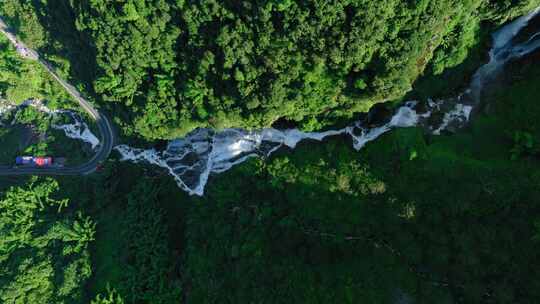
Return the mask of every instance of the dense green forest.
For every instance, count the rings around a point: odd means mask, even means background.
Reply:
[[[148,165],[123,163],[112,157],[94,174],[77,177],[0,177],[0,303],[131,304],[238,303],[538,303],[540,297],[540,213],[540,51],[514,62],[488,89],[470,125],[456,133],[433,137],[420,127],[393,130],[357,152],[346,137],[334,137],[321,143],[303,142],[294,150],[283,148],[265,160],[255,158],[211,178],[204,197],[187,196],[166,173]],[[540,4],[537,0],[294,1],[290,0],[253,1],[129,0],[117,1],[7,0],[0,2],[0,12],[27,43],[41,53],[113,118],[123,135],[149,139],[177,137],[197,127],[258,127],[283,122],[314,130],[346,119],[380,101],[400,98],[414,86],[413,96],[454,95],[484,58],[491,29]],[[35,63],[20,60],[4,38],[0,38],[0,93],[14,103],[33,97],[64,107],[70,100]],[[47,130],[51,122],[30,108],[17,114],[20,123]],[[12,158],[11,144],[19,135],[0,128],[1,156]],[[29,153],[45,153],[37,145]]]
[[[25,155],[46,156],[53,155],[60,157],[69,155],[68,165],[79,164],[91,156],[93,152],[90,148],[85,146],[82,142],[68,138],[63,131],[53,128],[52,124],[71,123],[70,118],[62,116],[52,116],[39,111],[31,106],[0,116],[0,136],[3,146],[0,152],[0,165],[12,164],[16,157],[20,155]],[[1,123],[10,124],[9,126],[2,125]]]
[[[24,101],[30,99],[41,99],[46,100],[51,108],[73,108],[73,102],[68,94],[48,75],[47,71],[42,68],[39,63],[22,59],[5,36],[0,35],[0,71],[0,100],[5,99],[12,103],[19,104]]]
[[[268,160],[254,159],[212,179],[204,198],[188,197],[163,173],[145,167],[109,161],[103,171],[87,177],[25,180],[6,178],[0,180],[2,185],[18,183],[13,187],[4,186],[0,203],[1,223],[0,295],[13,303],[97,303],[399,303],[536,303],[540,297],[540,272],[533,265],[540,263],[540,109],[537,101],[540,94],[539,52],[531,57],[515,63],[486,98],[489,104],[468,128],[453,135],[433,137],[416,128],[394,130],[360,152],[355,152],[345,138],[334,138],[322,144],[304,142],[295,151],[283,150]]]
[[[89,1],[30,1],[8,0],[0,3],[0,12],[30,45],[40,50],[67,75],[69,74],[115,114],[116,121],[124,132],[150,139],[173,138],[199,127],[264,127],[280,121],[290,121],[308,130],[317,129],[369,109],[374,103],[399,98],[409,91],[413,82],[426,71],[437,74],[462,62],[470,49],[480,42],[482,23],[499,24],[539,5],[539,0],[504,1],[470,0],[369,1],[365,0],[329,1],[293,1],[289,0],[251,1],[175,1],[169,0]]]
[[[73,123],[72,119],[67,115],[51,115],[38,110],[34,107],[30,106],[16,110],[3,112],[11,105],[19,105],[25,101],[32,100],[38,101],[51,110],[70,110],[73,114],[86,118],[87,114],[81,110],[72,98],[50,75],[38,62],[23,59],[4,35],[0,35],[0,114],[0,136],[2,140],[3,147],[0,151],[0,165],[11,164],[17,155],[28,155],[45,156],[49,155],[68,156],[67,165],[77,164],[90,157],[94,153],[89,147],[85,147],[81,142],[67,138],[64,132],[53,128],[52,124],[59,125]],[[95,130],[92,120],[87,119],[91,129]]]
[[[59,183],[51,179],[39,180],[33,177],[27,185],[9,188],[0,202],[0,271],[0,298],[3,303],[69,303],[81,299],[84,283],[92,273],[88,245],[95,237],[95,223],[80,211],[74,211],[70,201],[64,198],[58,199],[54,197],[59,189]]]
[[[187,293],[187,302],[270,303],[398,303],[405,293],[412,303],[535,303],[539,298],[540,272],[533,266],[540,262],[539,226],[540,196],[540,134],[538,98],[540,94],[540,69],[538,53],[531,58],[516,63],[498,85],[504,85],[487,97],[491,105],[466,130],[452,136],[432,137],[415,128],[395,130],[358,153],[343,143],[343,139],[333,139],[323,145],[307,143],[293,151],[285,151],[267,161],[255,160],[214,179],[203,202],[188,212],[186,227],[185,273],[192,289]]]
[[[0,34],[0,114],[0,136],[2,140],[3,147],[0,151],[0,165],[12,163],[16,156],[21,154],[41,156],[52,155],[65,156],[69,154],[71,159],[67,162],[72,164],[79,163],[93,152],[88,149],[84,149],[80,142],[68,139],[62,131],[52,128],[53,124],[70,123],[70,118],[60,115],[56,117],[39,111],[31,106],[15,111],[2,112],[9,105],[18,105],[28,100],[39,100],[50,109],[70,109],[78,113],[77,104],[47,72],[39,63],[22,59],[11,44],[4,36]],[[84,118],[86,114],[80,113]]]

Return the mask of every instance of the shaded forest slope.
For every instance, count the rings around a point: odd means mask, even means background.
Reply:
[[[418,76],[426,72],[437,74],[462,62],[466,57],[470,48],[478,42],[481,22],[500,23],[540,5],[539,0],[505,1],[474,0],[370,1],[298,1],[282,0],[260,1],[179,1],[165,0],[112,2],[108,1],[24,1],[8,0],[0,4],[0,11],[21,34],[28,43],[43,52],[65,72],[77,80],[104,105],[111,109],[126,135],[137,135],[149,139],[176,138],[198,127],[239,127],[252,128],[268,126],[279,120],[291,121],[307,130],[318,129],[368,109],[375,103],[404,96]]]

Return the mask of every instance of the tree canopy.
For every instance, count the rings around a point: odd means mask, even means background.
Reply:
[[[144,165],[108,160],[91,176],[46,178],[0,177],[0,303],[179,304],[184,303],[537,303],[540,295],[540,229],[540,51],[512,62],[483,96],[484,105],[467,127],[454,133],[435,136],[418,127],[396,129],[386,133],[359,152],[352,149],[349,138],[336,136],[320,142],[303,141],[293,150],[283,147],[265,159],[253,158],[219,175],[211,175],[204,197],[192,197],[181,191],[167,173]],[[177,137],[197,127],[262,127],[278,122],[295,123],[306,129],[318,128],[369,108],[373,103],[402,96],[420,74],[430,73],[428,83],[453,88],[442,78],[434,78],[470,60],[483,61],[467,52],[489,34],[484,22],[500,24],[540,4],[537,0],[406,0],[373,1],[265,0],[249,1],[139,0],[103,1],[40,0],[30,1],[7,0],[0,2],[0,12],[28,43],[35,47],[113,116],[125,135],[139,135],[148,139]],[[0,92],[17,102],[35,95],[51,100],[63,100],[36,64],[20,60],[4,39],[0,38]],[[14,115],[19,122],[34,125],[36,130],[47,129],[51,122],[30,107]],[[2,143],[7,147],[19,133],[1,132]],[[539,17],[530,30],[540,27]],[[32,149],[28,153],[39,154],[44,150]]]
[[[506,1],[470,0],[375,1],[359,0],[335,1],[295,1],[283,0],[247,1],[214,1],[131,0],[119,2],[102,1],[76,2],[63,0],[56,3],[44,1],[37,8],[11,0],[0,7],[35,46],[57,43],[54,36],[47,38],[34,28],[37,20],[43,19],[45,29],[60,21],[48,19],[32,11],[47,15],[65,11],[65,18],[72,21],[64,28],[91,37],[86,44],[89,53],[78,56],[95,57],[97,68],[92,87],[101,100],[118,114],[117,121],[127,134],[135,134],[152,139],[177,137],[198,127],[241,127],[252,128],[268,126],[280,120],[292,121],[305,129],[316,129],[370,108],[375,103],[403,96],[432,61],[433,72],[438,73],[463,61],[472,45],[478,40],[479,24],[484,21],[501,22],[539,4],[537,0]]]
[[[0,288],[0,300],[5,303],[70,303],[79,299],[83,291],[82,287],[92,272],[88,247],[94,239],[95,231],[95,224],[90,218],[79,212],[75,213],[65,212],[69,207],[69,201],[65,199],[58,199],[54,198],[59,189],[58,183],[50,179],[41,180],[33,178],[26,186],[16,187],[11,187],[0,201]]]

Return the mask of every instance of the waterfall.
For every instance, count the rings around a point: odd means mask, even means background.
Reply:
[[[493,46],[489,53],[490,61],[478,69],[474,76],[469,89],[464,93],[455,98],[447,100],[429,101],[427,109],[421,114],[417,109],[417,102],[413,101],[407,102],[399,108],[387,123],[376,127],[367,126],[365,122],[359,121],[343,129],[320,132],[304,132],[297,129],[279,130],[272,128],[257,130],[229,129],[218,131],[207,129],[198,129],[181,138],[170,141],[164,151],[136,149],[122,144],[114,148],[120,153],[122,161],[145,162],[164,168],[173,176],[179,187],[192,195],[202,196],[207,182],[210,175],[224,172],[252,157],[267,157],[284,145],[292,149],[301,141],[307,139],[321,141],[327,137],[346,134],[352,138],[354,148],[358,150],[385,133],[395,128],[411,127],[420,125],[424,126],[432,133],[436,135],[451,127],[455,128],[463,125],[469,120],[472,109],[479,99],[484,84],[495,76],[509,60],[529,54],[540,47],[540,33],[534,33],[527,42],[517,44],[513,41],[517,34],[527,25],[530,20],[540,13],[540,7],[534,11],[504,26],[493,34]],[[435,112],[445,114],[439,125],[427,125],[427,119]]]
[[[79,114],[68,110],[52,110],[45,105],[39,100],[33,99],[29,99],[19,105],[15,105],[6,101],[0,102],[0,126],[6,126],[6,124],[2,124],[1,119],[9,113],[14,113],[26,107],[32,107],[41,112],[46,114],[50,117],[58,117],[62,115],[69,117],[71,123],[65,124],[52,124],[51,128],[64,131],[65,135],[69,138],[82,141],[91,145],[94,150],[100,143],[99,139],[95,136]],[[16,123],[15,119],[7,123],[7,127]]]

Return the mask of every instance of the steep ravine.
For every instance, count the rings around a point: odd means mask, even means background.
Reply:
[[[343,129],[320,132],[303,132],[297,129],[278,130],[273,128],[258,130],[228,129],[219,132],[209,129],[198,129],[184,137],[169,142],[167,147],[164,151],[136,149],[125,145],[120,145],[115,148],[121,155],[123,161],[146,162],[166,169],[175,179],[179,187],[192,195],[202,196],[210,174],[223,172],[251,157],[260,156],[268,156],[283,146],[294,148],[301,140],[308,139],[320,141],[330,136],[347,134],[352,138],[354,149],[360,150],[368,143],[394,128],[421,126],[428,132],[437,135],[446,130],[454,130],[464,125],[469,120],[472,110],[479,103],[484,85],[496,77],[511,60],[522,57],[540,48],[540,32],[529,33],[529,39],[518,44],[514,38],[528,25],[529,21],[540,14],[540,7],[526,16],[521,17],[497,30],[492,36],[493,42],[489,55],[490,59],[488,63],[480,67],[475,74],[469,88],[465,92],[454,98],[442,100],[431,100],[425,105],[420,106],[416,101],[405,102],[384,124],[377,126],[368,125],[366,121],[358,121]],[[443,119],[429,119],[439,116]]]

